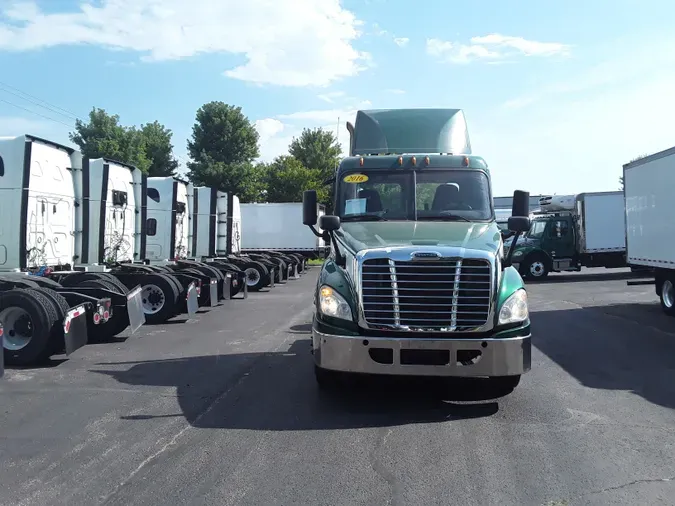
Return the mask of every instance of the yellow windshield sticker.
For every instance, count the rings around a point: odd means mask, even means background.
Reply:
[[[358,183],[363,183],[368,181],[368,176],[364,174],[351,174],[344,177],[343,181],[347,183],[357,184]]]

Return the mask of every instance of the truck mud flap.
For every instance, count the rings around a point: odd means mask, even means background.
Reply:
[[[294,264],[292,268],[292,278],[295,279],[299,279],[300,277],[300,275],[298,273],[298,268],[297,264]]]
[[[131,334],[135,333],[146,321],[142,305],[142,287],[138,285],[130,291],[126,296],[127,300],[127,309]]]
[[[240,283],[243,283],[243,299],[247,299],[248,297],[248,285],[245,280],[239,280]]]
[[[270,288],[273,288],[275,285],[275,283],[276,269],[272,268],[271,270],[270,268],[270,285],[269,283]]]
[[[191,282],[188,287],[187,294],[187,300],[186,298],[187,306],[187,312],[190,319],[196,316],[198,308],[198,297],[196,288],[195,283]]]
[[[86,345],[88,341],[87,322],[87,314],[84,304],[68,310],[63,323],[65,347],[66,355],[70,355],[78,349]]]
[[[232,274],[228,272],[228,273],[225,274],[225,278],[223,282],[223,300],[227,300],[231,299],[231,295],[232,278]]]
[[[218,280],[214,278],[210,278],[209,294],[210,298],[210,305],[211,307],[215,307],[218,303]]]

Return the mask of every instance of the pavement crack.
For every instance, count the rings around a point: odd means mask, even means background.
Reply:
[[[397,505],[401,494],[401,487],[394,473],[387,468],[382,461],[379,453],[384,447],[389,437],[392,433],[394,429],[390,428],[385,431],[380,430],[378,439],[369,455],[369,463],[374,472],[386,482],[391,490],[391,495],[385,504],[390,505]]]
[[[267,352],[252,361],[249,365],[233,383],[221,393],[213,398],[212,402],[192,420],[190,421],[180,430],[164,445],[145,459],[123,480],[117,485],[106,495],[101,497],[101,504],[107,504],[114,500],[115,496],[137,475],[146,467],[168,451],[177,446],[179,441],[183,435],[191,429],[199,426],[201,420],[205,417],[229,395],[234,390],[240,386],[251,374],[262,361]],[[301,311],[293,316],[289,321],[282,325],[274,332],[269,335],[273,337],[283,334],[285,330],[300,320],[306,319],[306,311]],[[292,335],[285,335],[283,339],[271,350],[267,353],[277,353],[291,339]]]
[[[670,477],[662,478],[649,478],[634,480],[620,485],[604,488],[600,490],[594,491],[585,495],[595,495],[604,493],[624,489],[633,486],[641,484],[650,483],[666,483],[675,481],[675,476]]]

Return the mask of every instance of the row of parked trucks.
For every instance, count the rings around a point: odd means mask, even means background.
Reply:
[[[90,341],[105,341],[129,328],[132,334],[144,324],[161,323],[181,313],[195,314],[199,306],[213,306],[239,294],[245,298],[249,290],[258,290],[299,276],[307,268],[307,258],[316,252],[256,248],[249,252],[241,249],[241,208],[237,196],[208,187],[196,187],[173,177],[148,178],[134,166],[105,158],[89,159],[74,149],[35,136],[26,135],[0,139],[0,332],[4,352],[0,360],[0,376],[6,364],[31,366],[65,350],[68,355]]]

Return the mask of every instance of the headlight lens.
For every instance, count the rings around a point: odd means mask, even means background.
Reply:
[[[346,300],[331,287],[324,285],[320,288],[319,299],[319,309],[324,315],[347,320],[353,321],[353,315],[350,307]]]
[[[508,298],[503,305],[499,313],[498,325],[501,325],[525,321],[529,317],[529,313],[527,299],[527,292],[523,289],[519,289]]]

